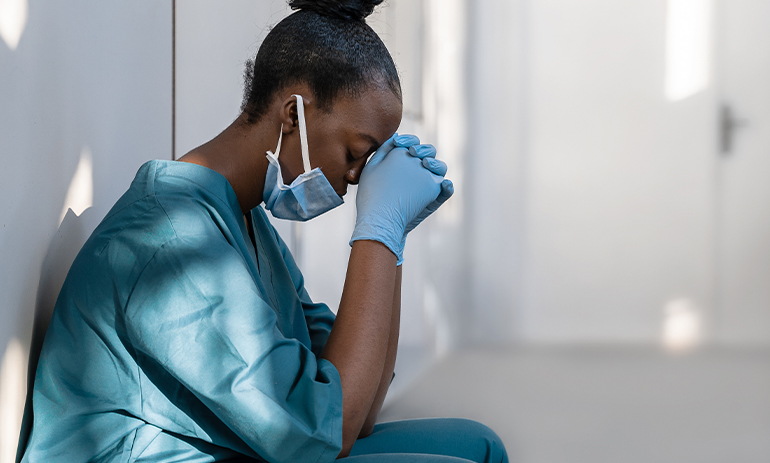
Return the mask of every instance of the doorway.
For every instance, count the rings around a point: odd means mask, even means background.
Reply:
[[[732,344],[770,344],[770,26],[770,2],[763,0],[719,0],[716,11],[716,70],[720,103],[718,114],[719,157],[717,171],[717,236],[718,326],[717,335],[720,341]]]

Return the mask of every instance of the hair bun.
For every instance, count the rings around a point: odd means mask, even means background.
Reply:
[[[294,10],[299,10],[312,11],[323,16],[333,17],[345,20],[355,20],[359,21],[363,20],[372,13],[375,7],[380,4],[384,0],[289,0],[289,6]]]

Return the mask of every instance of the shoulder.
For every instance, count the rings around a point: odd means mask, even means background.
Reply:
[[[103,269],[122,281],[127,282],[135,281],[142,269],[159,253],[166,256],[177,254],[186,256],[203,255],[212,252],[228,254],[234,251],[233,246],[240,236],[238,220],[224,194],[211,193],[205,182],[195,178],[158,173],[165,164],[159,161],[152,161],[142,166],[130,188],[119,200],[94,232],[81,253],[89,266]]]
[[[238,228],[238,216],[232,208],[238,204],[232,191],[224,177],[206,168],[172,161],[150,161],[141,167],[127,192],[119,200],[105,218],[96,232],[108,241],[114,241],[114,237],[121,236],[120,241],[134,246],[156,248],[170,240],[179,238],[194,242],[204,242],[222,237],[224,229]]]

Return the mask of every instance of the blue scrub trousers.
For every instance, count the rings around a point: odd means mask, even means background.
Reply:
[[[472,420],[451,418],[431,418],[388,422],[375,425],[373,432],[370,436],[357,440],[349,456],[338,461],[342,463],[508,463],[508,457],[501,439],[489,428],[482,424]],[[227,463],[247,463],[255,461],[250,459],[227,460]]]
[[[357,440],[349,456],[341,461],[347,463],[508,463],[507,453],[501,440],[491,429],[473,420],[448,418],[437,418],[397,421],[377,424],[370,436]]]

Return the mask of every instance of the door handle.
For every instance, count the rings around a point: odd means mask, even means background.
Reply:
[[[720,152],[725,156],[729,156],[733,149],[735,136],[735,129],[742,128],[749,126],[748,120],[735,117],[735,116],[731,108],[728,104],[723,103],[720,108],[719,126],[720,148]]]

